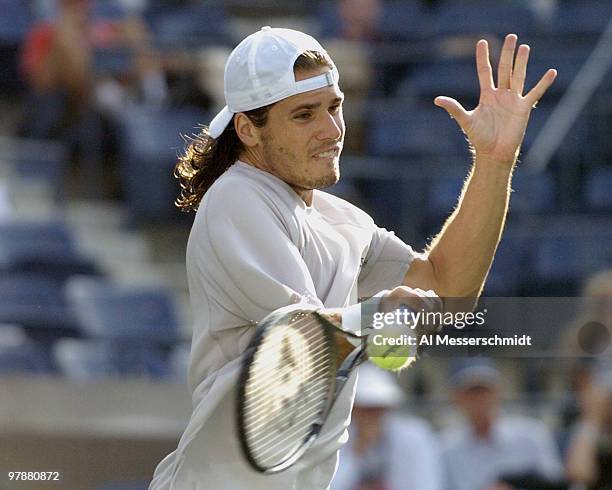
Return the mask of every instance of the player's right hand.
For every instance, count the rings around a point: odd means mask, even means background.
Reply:
[[[416,312],[420,311],[429,312],[443,312],[443,300],[432,290],[425,290],[418,288],[413,288],[401,285],[391,290],[383,296],[380,302],[379,311],[386,313],[398,309],[407,307]],[[439,325],[421,324],[416,326],[417,335],[435,334],[439,329]]]

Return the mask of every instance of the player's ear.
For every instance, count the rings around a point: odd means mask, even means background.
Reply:
[[[260,141],[260,135],[258,129],[248,117],[243,113],[237,113],[234,118],[234,128],[239,138],[246,147],[252,147],[257,146]]]

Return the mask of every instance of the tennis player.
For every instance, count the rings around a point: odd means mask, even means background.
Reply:
[[[293,490],[328,489],[336,468],[339,449],[346,440],[356,379],[351,379],[332,410],[319,438],[295,466],[273,476],[253,472],[241,455],[235,424],[235,389],[242,354],[252,335],[255,323],[277,308],[303,301],[325,308],[346,308],[383,290],[381,308],[388,311],[403,302],[415,308],[432,308],[430,290],[447,297],[478,297],[500,238],[508,205],[511,176],[531,110],[557,75],[550,69],[529,93],[523,94],[529,47],[523,44],[516,50],[517,36],[508,34],[503,47],[495,86],[486,41],[476,43],[476,60],[481,92],[478,108],[468,112],[455,100],[440,96],[434,101],[456,120],[472,146],[474,163],[454,212],[424,253],[417,253],[390,232],[377,226],[366,213],[345,201],[319,190],[337,183],[340,175],[339,162],[345,132],[338,70],[316,39],[297,31],[266,27],[244,39],[231,53],[224,71],[226,106],[189,146],[175,169],[183,190],[176,204],[184,210],[197,210],[187,249],[187,268],[192,308],[195,320],[188,378],[193,398],[193,414],[176,450],[158,465],[150,489]]]

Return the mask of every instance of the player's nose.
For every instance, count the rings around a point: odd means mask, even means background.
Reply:
[[[343,122],[339,116],[332,114],[327,113],[324,117],[318,136],[319,140],[338,140],[342,137],[343,133]]]

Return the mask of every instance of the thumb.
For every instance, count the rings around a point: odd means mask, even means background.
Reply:
[[[469,120],[469,114],[462,106],[459,102],[452,98],[443,96],[439,96],[434,99],[434,104],[439,107],[444,108],[451,117],[451,118],[455,119],[463,131],[466,132]]]

